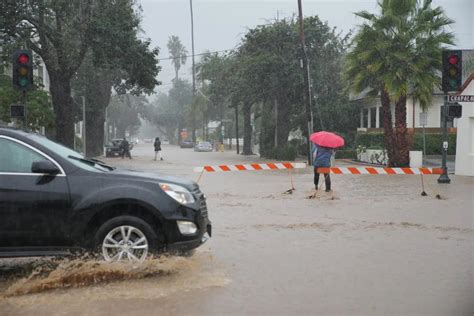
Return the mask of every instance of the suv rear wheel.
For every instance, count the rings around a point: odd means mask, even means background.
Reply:
[[[144,261],[149,253],[156,249],[156,245],[158,238],[155,232],[148,223],[139,218],[131,216],[119,216],[106,221],[98,230],[95,237],[97,249],[105,260],[109,262],[124,261],[140,262]]]

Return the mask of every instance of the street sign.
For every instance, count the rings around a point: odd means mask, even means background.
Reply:
[[[10,114],[11,118],[24,118],[25,116],[25,106],[20,104],[21,105],[11,105],[10,108]]]
[[[474,95],[448,95],[448,102],[474,102]]]

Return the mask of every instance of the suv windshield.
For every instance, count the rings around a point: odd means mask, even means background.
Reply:
[[[91,171],[109,171],[113,168],[108,168],[102,164],[92,160],[86,158],[81,154],[73,150],[58,143],[54,142],[43,136],[36,134],[29,136],[31,139],[54,152],[58,155],[67,160],[76,166],[83,169]]]

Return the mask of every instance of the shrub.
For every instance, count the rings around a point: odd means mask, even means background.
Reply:
[[[441,155],[442,153],[443,138],[442,134],[426,134],[426,155]],[[423,151],[423,133],[416,133],[413,139],[412,150]],[[456,134],[448,134],[448,155],[455,155],[456,151]]]
[[[385,148],[384,143],[384,133],[359,133],[356,137],[356,142],[357,146],[364,147],[368,149],[381,149]],[[426,135],[426,155],[438,155],[442,154],[442,150],[443,138],[442,133],[430,133]],[[414,134],[413,139],[412,145],[410,150],[423,151],[423,134],[419,132]],[[454,155],[456,151],[456,134],[448,134],[448,144],[449,142],[448,153],[450,155]]]
[[[335,157],[337,159],[351,159],[355,160],[357,157],[357,155],[356,150],[336,150]]]
[[[376,149],[380,149],[384,147],[384,133],[358,133],[356,136],[356,147],[358,146],[362,146],[367,148],[375,146],[380,147]],[[370,149],[374,149],[376,148],[372,148]]]
[[[279,147],[270,149],[263,152],[261,152],[261,156],[266,158],[285,161],[294,161],[297,155],[297,148],[293,146],[289,145],[290,146],[283,147]]]

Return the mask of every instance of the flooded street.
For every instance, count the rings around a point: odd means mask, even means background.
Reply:
[[[356,175],[332,175],[334,193],[320,192],[311,200],[313,175],[311,168],[293,171],[292,177],[296,190],[291,194],[284,194],[291,186],[289,171],[245,171],[203,174],[199,182],[208,199],[209,215],[213,224],[213,237],[191,257],[164,257],[147,260],[143,265],[106,264],[100,261],[75,259],[0,259],[0,315],[196,315],[287,314],[432,315],[471,315],[474,311],[474,223],[474,178],[451,176],[451,185],[437,185],[437,176],[425,176],[426,197],[422,196],[420,176]],[[158,172],[197,180],[200,174],[192,172],[194,166],[261,162],[258,156],[237,156],[234,152],[216,153],[201,153],[168,145],[163,148],[164,161],[153,161],[153,144],[139,144],[132,152],[133,160],[107,159],[110,164],[121,167]]]

